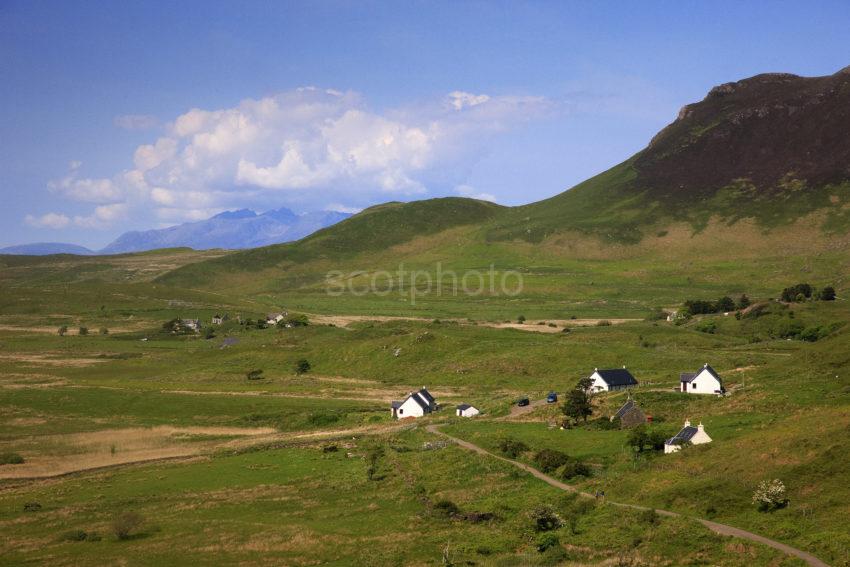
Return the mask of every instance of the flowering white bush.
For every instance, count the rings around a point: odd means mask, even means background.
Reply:
[[[770,481],[766,480],[761,482],[755,491],[752,498],[753,503],[758,505],[760,510],[765,511],[781,508],[787,505],[788,501],[786,494],[786,488],[783,482],[778,479]]]

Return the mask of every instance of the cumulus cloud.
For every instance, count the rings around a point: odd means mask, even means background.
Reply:
[[[159,123],[158,119],[151,115],[131,114],[116,116],[113,120],[114,125],[120,128],[131,131],[136,130],[150,130],[157,127]]]
[[[456,91],[429,103],[380,111],[370,110],[358,93],[306,87],[259,99],[245,99],[234,107],[214,110],[193,108],[164,126],[162,136],[135,149],[132,168],[107,178],[83,178],[79,161],[72,164],[66,177],[50,183],[51,190],[65,197],[98,205],[90,215],[73,218],[77,226],[100,228],[125,218],[134,207],[151,209],[160,221],[193,220],[235,206],[257,203],[297,202],[315,208],[328,208],[327,203],[346,202],[360,205],[392,196],[426,195],[436,185],[449,188],[463,182],[466,172],[493,134],[544,114],[552,107],[543,97],[491,95]],[[133,116],[115,120],[123,127],[144,125],[147,117]],[[469,192],[491,201],[492,195]]]
[[[26,215],[25,219],[25,223],[32,227],[39,228],[61,229],[66,227],[70,224],[71,220],[69,217],[63,214],[51,212],[40,216]]]
[[[496,199],[494,195],[484,192],[478,192],[476,188],[469,185],[463,184],[457,186],[455,189],[458,194],[465,197],[486,201],[495,202]]]

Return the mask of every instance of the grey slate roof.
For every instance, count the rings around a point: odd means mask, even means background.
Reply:
[[[430,404],[434,403],[435,399],[424,387],[417,393],[421,396]]]
[[[420,393],[413,393],[407,398],[411,398],[424,410],[429,410],[430,406],[428,402],[420,396]]]
[[[680,373],[680,382],[690,382],[698,375],[704,370],[708,371],[712,376],[722,383],[722,380],[719,375],[711,366],[706,364],[703,368],[698,371],[694,373]]]
[[[391,407],[394,409],[398,409],[404,403],[401,401],[392,401],[391,403]]]
[[[665,444],[672,445],[682,445],[689,442],[698,431],[697,427],[691,426],[686,426],[681,430],[673,437],[667,440]]]
[[[697,376],[697,373],[681,373],[680,376],[680,382],[689,383]]]
[[[463,411],[472,407],[471,405],[467,404],[464,403],[457,406],[457,409]]]
[[[631,409],[635,407],[635,402],[630,399],[617,411],[613,417],[613,419],[623,418],[621,417],[624,415]]]
[[[638,382],[628,370],[624,368],[616,369],[595,370],[609,386],[617,386],[636,385]]]

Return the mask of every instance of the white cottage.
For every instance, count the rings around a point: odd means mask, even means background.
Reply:
[[[267,324],[271,326],[275,325],[279,322],[285,319],[286,316],[288,315],[286,311],[282,313],[271,313],[267,315]]]
[[[476,408],[468,404],[461,404],[456,407],[456,415],[462,417],[473,417],[479,414],[481,412]]]
[[[721,378],[718,374],[711,366],[706,363],[702,369],[695,373],[684,373],[680,374],[680,388],[681,392],[696,394],[722,394],[726,392]]]
[[[710,443],[713,441],[704,430],[702,422],[696,427],[692,426],[689,420],[686,420],[682,429],[673,437],[665,441],[664,450],[665,455],[679,451],[684,445],[696,445]]]
[[[424,387],[417,392],[412,392],[403,401],[393,401],[391,404],[391,412],[393,417],[400,419],[411,417],[421,417],[436,410],[436,406],[435,399]]]
[[[592,381],[590,388],[591,391],[595,392],[619,390],[635,386],[639,384],[632,374],[624,367],[620,369],[611,369],[601,370],[596,368],[590,377]]]

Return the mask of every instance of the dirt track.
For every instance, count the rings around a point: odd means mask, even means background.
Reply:
[[[808,553],[777,541],[734,527],[698,518],[691,518],[718,534],[736,537],[765,545],[802,560],[812,567],[830,567],[827,563]],[[451,436],[439,430],[439,426],[435,424],[426,426],[427,431],[448,438],[459,446],[482,455],[501,460],[525,471],[548,484],[561,490],[575,493],[587,498],[596,498],[592,494],[581,491],[574,487],[564,483],[524,463],[494,454],[472,443]],[[651,510],[643,506],[607,501],[607,503],[615,506],[639,510]],[[670,511],[654,509],[660,515],[670,517],[679,517],[683,515]]]

